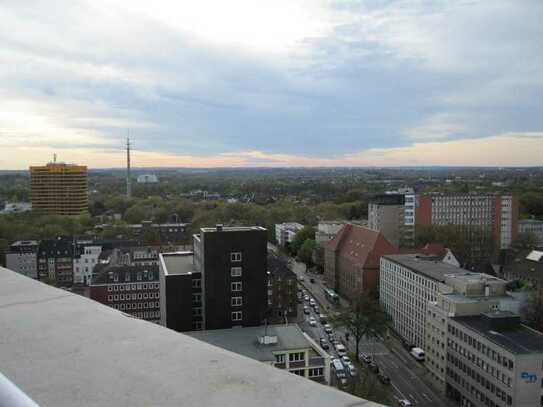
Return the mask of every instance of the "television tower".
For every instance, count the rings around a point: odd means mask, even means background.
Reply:
[[[130,159],[130,140],[128,135],[127,140],[126,148],[127,154],[127,172],[126,176],[127,192],[127,198],[131,198],[132,194],[131,188]]]

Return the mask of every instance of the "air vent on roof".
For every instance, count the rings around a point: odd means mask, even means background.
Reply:
[[[540,251],[534,250],[530,252],[526,258],[528,260],[539,262],[543,256],[543,251]]]
[[[265,335],[258,338],[260,344],[265,345],[277,344],[278,340],[277,336]]]

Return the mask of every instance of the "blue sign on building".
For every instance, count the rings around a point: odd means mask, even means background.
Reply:
[[[522,379],[527,383],[533,383],[537,382],[537,375],[534,373],[522,372],[521,375],[521,379]]]

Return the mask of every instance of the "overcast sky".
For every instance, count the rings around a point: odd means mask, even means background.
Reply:
[[[124,166],[123,144],[128,132],[134,142],[134,166],[258,166],[543,165],[543,0],[416,0],[406,1],[234,0],[118,1],[2,0],[0,6],[0,169],[18,169],[49,161],[55,151],[60,160],[98,167]]]

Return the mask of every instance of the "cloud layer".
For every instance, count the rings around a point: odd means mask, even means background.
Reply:
[[[79,1],[6,1],[0,4],[0,140],[0,168],[22,168],[47,161],[55,150],[61,158],[98,167],[123,166],[121,147],[129,129],[134,142],[136,165],[228,166],[371,165],[542,165],[532,149],[543,147],[543,24],[543,3],[537,0],[449,1],[293,1],[258,2],[245,0],[184,2],[135,0],[121,3],[107,0]]]

